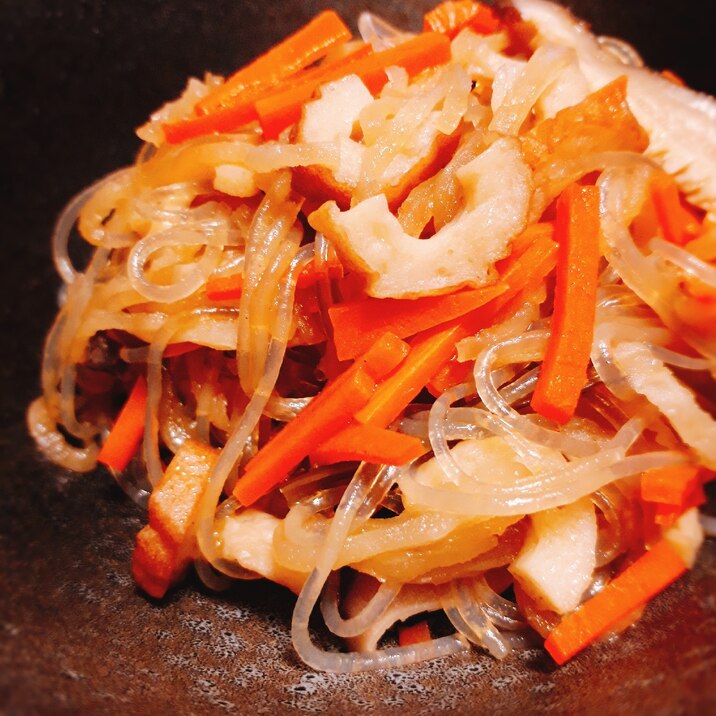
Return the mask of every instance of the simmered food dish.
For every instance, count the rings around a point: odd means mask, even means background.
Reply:
[[[596,37],[562,7],[538,0],[517,0],[504,8],[453,0],[426,14],[423,33],[403,32],[371,14],[361,15],[357,39],[334,12],[326,12],[229,78],[191,79],[180,99],[164,105],[137,132],[146,143],[135,164],[101,180],[71,202],[54,232],[55,263],[65,284],[61,307],[45,346],[41,397],[30,406],[27,421],[41,451],[59,465],[82,472],[104,464],[133,499],[148,506],[148,523],[137,535],[131,570],[140,588],[159,599],[192,567],[210,587],[232,579],[268,578],[298,594],[291,628],[296,650],[312,668],[341,671],[395,666],[481,646],[497,658],[541,640],[558,663],[636,620],[645,604],[692,566],[710,520],[698,512],[716,465],[716,101],[685,88],[673,75],[645,69],[633,49],[617,40]],[[345,650],[322,650],[309,635],[308,620],[319,603],[325,626],[345,641]],[[95,252],[82,272],[69,259],[68,242],[74,224]]]

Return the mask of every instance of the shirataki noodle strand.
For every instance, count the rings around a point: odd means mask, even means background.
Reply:
[[[213,530],[214,514],[225,483],[232,470],[241,457],[248,439],[260,417],[274,388],[285,352],[290,323],[296,279],[303,267],[311,260],[313,253],[313,244],[301,248],[291,263],[290,268],[282,284],[273,330],[263,374],[241,418],[228,437],[226,443],[214,468],[200,502],[196,523],[196,530],[198,546],[205,559],[220,571],[224,571],[218,564],[216,549],[216,542]]]
[[[465,650],[468,645],[458,636],[441,637],[426,643],[407,647],[391,647],[369,654],[358,652],[340,653],[323,651],[312,643],[308,630],[308,621],[334,563],[342,544],[350,529],[354,518],[365,503],[371,500],[371,493],[377,490],[382,492],[387,482],[394,482],[396,470],[388,468],[374,474],[377,479],[365,478],[364,473],[370,471],[364,466],[357,471],[344,495],[332,521],[322,549],[319,554],[316,566],[309,576],[299,596],[293,613],[291,629],[294,647],[304,662],[313,668],[335,672],[347,672],[383,668],[397,668],[417,661],[445,656]]]

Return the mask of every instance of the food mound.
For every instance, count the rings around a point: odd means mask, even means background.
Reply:
[[[498,658],[540,640],[558,663],[634,622],[648,601],[692,566],[710,519],[697,512],[716,467],[716,100],[685,88],[672,74],[647,70],[628,44],[596,36],[561,7],[539,0],[518,0],[503,8],[455,0],[427,12],[422,33],[403,32],[368,12],[359,17],[359,38],[330,10],[226,79],[212,75],[190,80],[182,97],[161,107],[137,133],[146,142],[135,164],[101,180],[70,202],[54,234],[55,263],[65,284],[60,311],[46,341],[40,398],[29,407],[28,425],[43,455],[67,469],[86,472],[103,463],[133,500],[148,505],[148,524],[137,535],[131,568],[139,588],[159,599],[193,567],[210,587],[232,579],[268,578],[298,594],[291,628],[296,651],[311,668],[338,671],[391,667],[480,647]],[[312,640],[307,624],[318,602],[327,629],[345,640],[345,650],[325,650]],[[74,225],[94,252],[83,272],[71,264],[67,244]]]

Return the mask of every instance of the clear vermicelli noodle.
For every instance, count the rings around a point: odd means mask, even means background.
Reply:
[[[147,525],[137,534],[131,570],[140,589],[162,599],[192,567],[208,589],[223,590],[235,580],[270,579],[297,594],[291,629],[296,652],[313,669],[347,672],[400,666],[480,648],[498,659],[541,642],[559,664],[634,620],[650,599],[691,567],[714,518],[698,513],[716,464],[716,102],[646,68],[632,47],[612,38],[596,38],[568,12],[543,0],[518,0],[498,8],[466,0],[448,0],[425,15],[422,33],[404,31],[367,12],[360,16],[355,39],[337,14],[327,11],[232,76],[190,79],[183,96],[154,113],[138,134],[146,143],[134,165],[109,175],[76,196],[59,218],[51,243],[63,287],[61,306],[44,347],[41,396],[28,408],[28,427],[43,455],[65,468],[86,473],[102,463],[131,498],[148,509]],[[323,650],[309,630],[309,620],[320,611],[326,629],[344,641],[345,650]],[[69,258],[74,227],[94,252],[82,271]]]

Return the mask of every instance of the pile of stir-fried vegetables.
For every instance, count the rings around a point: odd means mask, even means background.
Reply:
[[[342,671],[402,664],[457,652],[475,643],[499,658],[541,636],[557,663],[636,619],[646,603],[693,564],[709,518],[697,514],[716,464],[714,381],[716,374],[716,102],[648,69],[613,41],[595,37],[564,10],[541,0],[514,0],[514,7],[497,9],[467,0],[448,0],[426,15],[422,34],[402,32],[370,14],[361,15],[357,40],[334,12],[326,12],[229,78],[191,79],[183,96],[161,108],[137,133],[146,143],[135,165],[101,180],[70,203],[54,234],[55,260],[67,290],[44,352],[43,396],[29,407],[29,426],[44,455],[70,469],[87,472],[102,462],[134,500],[148,505],[148,525],[138,533],[131,570],[141,589],[160,598],[193,566],[210,587],[236,579],[268,578],[298,593],[292,627],[296,651],[314,668]],[[348,652],[322,651],[309,637],[308,622],[318,601],[327,628],[347,640]],[[69,261],[67,245],[74,222],[96,252],[82,273]],[[455,628],[433,633],[438,614]]]

